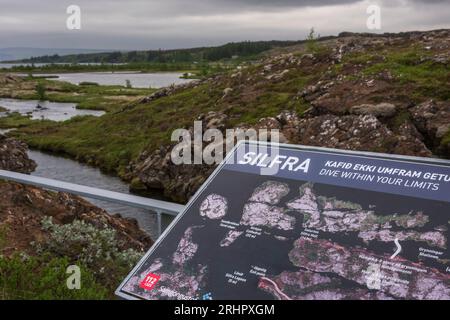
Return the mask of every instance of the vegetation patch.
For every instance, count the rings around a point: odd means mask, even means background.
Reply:
[[[107,228],[100,229],[90,224],[83,221],[76,220],[69,224],[58,225],[53,222],[51,217],[45,217],[42,221],[42,227],[44,231],[49,232],[50,237],[46,242],[42,243],[36,244],[36,249],[39,255],[47,253],[52,256],[65,257],[75,264],[80,264],[87,267],[95,277],[101,283],[114,291],[114,287],[120,282],[122,277],[139,261],[143,254],[133,249],[121,249],[125,244],[119,243],[115,230]]]
[[[383,61],[376,62],[371,64],[363,70],[363,74],[368,75],[376,75],[388,70],[400,85],[413,85],[412,95],[414,99],[421,100],[428,98],[433,98],[442,100],[446,100],[450,99],[450,93],[448,89],[448,85],[450,70],[450,66],[443,64],[438,64],[431,60],[430,53],[416,47],[411,49],[393,50],[383,53]],[[364,59],[370,60],[371,55],[365,54]]]
[[[402,125],[411,120],[411,115],[408,111],[404,109],[405,110],[400,110],[395,117],[390,120],[388,124],[393,130],[400,128]]]
[[[78,290],[69,290],[66,282],[69,275],[66,273],[67,267],[72,263],[66,258],[53,258],[47,255],[38,257],[28,256],[24,254],[17,254],[11,257],[6,257],[0,256],[0,300],[62,300],[93,299],[95,300],[113,298],[108,288],[98,283],[90,270],[80,265],[81,277],[81,288]]]
[[[76,220],[71,223],[62,225],[53,223],[52,217],[43,217],[42,222],[42,228],[49,236],[43,242],[32,243],[32,256],[21,252],[17,252],[11,256],[2,256],[0,252],[0,299],[109,299],[114,298],[113,293],[118,284],[138,261],[144,253],[131,249],[124,249],[126,245],[119,241],[115,230],[107,228],[98,228],[92,224]],[[71,290],[67,286],[67,279],[71,276],[67,272],[67,268],[72,265],[78,266],[81,272],[80,283],[82,288]],[[7,243],[7,230],[0,226],[0,251]]]
[[[32,124],[45,122],[46,123],[51,123],[51,121],[45,120],[32,120],[29,116],[21,115],[21,114],[17,112],[13,112],[4,117],[0,117],[0,128],[3,129],[18,128],[27,126]]]
[[[442,143],[445,147],[445,145],[450,145],[450,129],[444,137],[442,141]]]

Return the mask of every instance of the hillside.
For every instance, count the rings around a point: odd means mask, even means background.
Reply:
[[[245,63],[233,70],[200,80],[187,86],[163,89],[137,102],[120,107],[100,118],[82,118],[59,124],[44,122],[28,122],[15,134],[33,147],[49,151],[60,152],[118,174],[130,182],[135,189],[160,190],[176,201],[184,202],[201,184],[212,170],[213,165],[175,166],[167,160],[171,148],[170,135],[175,128],[190,128],[197,119],[204,121],[204,129],[213,127],[221,130],[238,127],[279,128],[289,143],[410,155],[450,158],[450,29],[436,31],[378,35],[344,33],[337,38],[309,41],[289,47],[272,49],[256,63]],[[25,82],[32,87],[32,82]]]

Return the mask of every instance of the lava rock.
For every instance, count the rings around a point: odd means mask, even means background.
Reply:
[[[358,115],[372,115],[376,117],[391,117],[395,115],[397,110],[395,105],[390,103],[381,103],[379,104],[364,104],[355,106],[350,109],[350,113]]]

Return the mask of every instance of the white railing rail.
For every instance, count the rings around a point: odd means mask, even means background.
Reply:
[[[91,187],[65,182],[51,179],[23,174],[4,170],[0,170],[0,179],[6,180],[56,191],[64,192],[84,197],[116,203],[132,207],[149,210],[149,213],[157,215],[158,233],[158,237],[162,232],[162,215],[176,216],[183,210],[184,206],[179,204],[153,199],[127,194]]]

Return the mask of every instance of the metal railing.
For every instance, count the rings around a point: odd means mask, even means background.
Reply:
[[[156,214],[157,218],[158,236],[160,236],[162,232],[162,216],[165,215],[175,217],[183,210],[184,206],[179,204],[158,200],[127,194],[91,187],[71,183],[45,178],[18,173],[4,170],[0,170],[0,180],[6,180],[34,186],[55,191],[64,192],[84,197],[116,203],[127,206],[149,210],[149,214]]]

